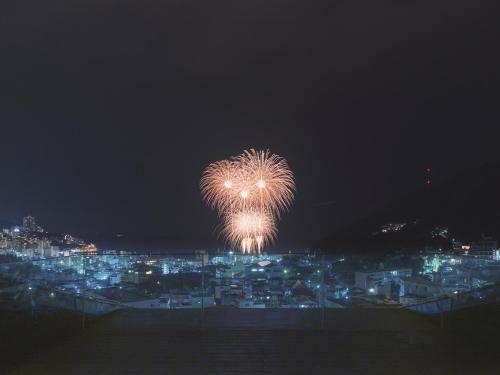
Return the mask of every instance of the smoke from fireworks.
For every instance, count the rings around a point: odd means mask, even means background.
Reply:
[[[290,207],[293,201],[295,186],[294,177],[285,159],[268,151],[257,151],[252,149],[237,156],[210,164],[203,173],[200,184],[202,198],[211,208],[216,209],[223,222],[221,232],[229,243],[234,247],[238,247],[245,253],[260,252],[263,247],[275,239],[277,234],[276,221],[282,213]]]

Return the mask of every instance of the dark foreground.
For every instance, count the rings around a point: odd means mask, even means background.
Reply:
[[[81,317],[66,314],[39,316],[35,323],[20,324],[24,318],[28,323],[32,318],[17,316],[15,324],[6,324],[5,315],[2,320],[1,367],[4,373],[21,374],[300,374],[308,373],[325,374],[496,374],[500,365],[497,355],[497,343],[500,331],[500,305],[491,305],[455,312],[444,317],[444,330],[438,317],[423,316],[405,311],[363,310],[329,310],[323,319],[319,311],[275,310],[207,310],[202,328],[199,311],[118,312],[103,318],[86,320],[83,330]]]

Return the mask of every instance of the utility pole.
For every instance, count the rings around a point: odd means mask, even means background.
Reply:
[[[86,328],[85,327],[85,299],[86,279],[85,260],[85,258],[82,259],[83,263],[83,273],[82,292],[82,329]]]
[[[36,317],[35,316],[35,302],[33,294],[33,290],[31,285],[30,284],[28,288],[30,296],[31,312],[32,318]]]
[[[320,289],[321,295],[320,293],[321,305],[322,314],[321,321],[321,326],[323,330],[325,327],[325,295],[326,291],[325,286],[325,255],[323,251],[321,254],[321,291]]]
[[[202,266],[201,289],[201,327],[203,330],[204,326],[204,308],[205,288],[205,257],[206,253],[205,249],[200,251]]]

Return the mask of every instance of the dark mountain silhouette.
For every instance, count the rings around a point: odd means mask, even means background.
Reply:
[[[423,189],[413,193],[335,232],[314,245],[315,249],[352,252],[375,252],[401,250],[420,250],[427,246],[451,248],[453,239],[465,242],[479,239],[483,233],[500,240],[500,162],[491,162],[477,168],[466,170],[441,184]]]

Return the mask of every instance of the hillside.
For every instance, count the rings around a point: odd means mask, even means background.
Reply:
[[[467,241],[478,239],[482,233],[500,240],[500,162],[492,162],[477,168],[467,170],[439,185],[422,189],[394,202],[359,221],[354,222],[316,243],[314,248],[329,250],[366,251],[417,250],[427,246],[450,248],[452,239]]]

